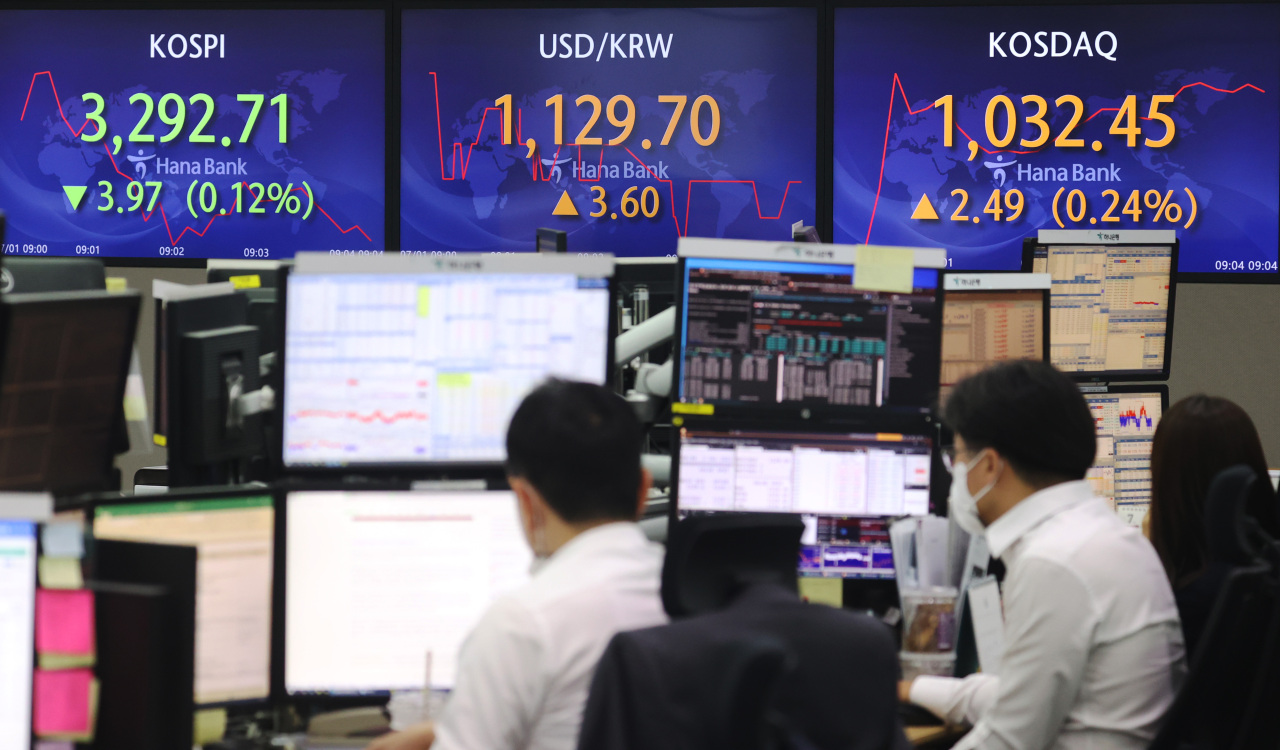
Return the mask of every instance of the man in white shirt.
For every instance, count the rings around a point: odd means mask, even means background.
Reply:
[[[1127,527],[1083,479],[1095,458],[1095,423],[1077,385],[1043,362],[1010,362],[985,370],[959,383],[946,401],[943,420],[955,434],[954,452],[948,455],[953,474],[950,514],[970,533],[985,534],[991,553],[1007,566],[1002,590],[1006,647],[998,676],[978,674],[966,678],[920,677],[902,686],[899,697],[927,708],[950,723],[974,725],[956,748],[1135,750],[1149,746],[1172,702],[1184,672],[1184,650],[1174,597],[1155,551],[1137,529]]]
[[[640,465],[643,429],[625,401],[606,389],[588,384],[552,380],[530,393],[514,414],[507,435],[507,474],[518,501],[525,535],[537,559],[533,579],[489,608],[461,648],[456,685],[439,719],[375,741],[368,750],[574,750],[588,692],[598,660],[614,633],[666,623],[659,592],[663,548],[648,541],[637,523],[650,487],[650,478]]]

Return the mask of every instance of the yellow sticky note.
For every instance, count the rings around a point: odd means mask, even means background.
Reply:
[[[193,741],[196,746],[200,746],[222,740],[225,734],[227,723],[227,709],[208,709],[196,711],[194,718]]]
[[[673,414],[685,414],[707,416],[714,415],[714,405],[697,403],[673,402],[671,405],[671,410]]]
[[[157,434],[153,434],[153,440],[154,444],[158,446],[165,447],[167,444],[167,439],[165,435]]]
[[[909,248],[864,245],[857,247],[853,284],[854,288],[862,290],[904,293],[913,292],[914,251]]]
[[[802,577],[798,579],[800,596],[811,603],[820,604],[841,608],[843,604],[843,578]]]
[[[39,669],[48,670],[60,670],[80,668],[89,668],[94,666],[96,662],[96,655],[92,654],[82,655],[47,653],[38,653],[37,657]]]
[[[461,373],[440,373],[437,378],[438,387],[443,388],[467,388],[471,386],[472,379],[470,373],[463,372]]]
[[[110,293],[118,293],[127,291],[127,280],[123,277],[106,277],[105,282],[106,291]]]
[[[429,317],[430,307],[430,287],[426,286],[419,286],[417,292],[417,316],[421,318],[425,318]]]
[[[123,403],[124,418],[128,421],[136,422],[145,420],[147,413],[146,403],[145,398],[140,398],[136,396],[125,396]]]
[[[230,276],[228,279],[235,289],[255,289],[261,287],[261,279],[259,275],[255,274],[246,275]]]
[[[38,564],[38,573],[41,587],[49,589],[76,589],[83,588],[84,583],[79,559],[68,557],[40,557]]]

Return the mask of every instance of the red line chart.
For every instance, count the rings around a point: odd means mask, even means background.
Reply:
[[[485,124],[490,112],[494,112],[498,123],[497,135],[503,133],[502,113],[500,107],[486,107],[482,114],[475,138],[468,144],[455,142],[451,144],[448,161],[451,171],[446,175],[438,76],[437,72],[428,72],[433,80],[441,176],[443,182],[466,178],[474,148],[481,142]],[[788,181],[776,215],[766,215],[761,208],[756,180],[690,180],[686,194],[685,219],[682,227],[676,207],[674,181],[657,177],[657,169],[648,165],[627,146],[617,146],[623,149],[644,168],[645,173],[668,188],[671,216],[679,237],[687,236],[689,217],[692,199],[692,188],[694,184],[742,184],[751,186],[758,215],[761,220],[776,220],[781,218],[791,186],[804,183],[798,179]],[[550,172],[543,168],[536,153],[530,158],[532,179],[544,182],[551,181]],[[525,146],[527,142],[522,135],[522,109],[517,108],[517,124],[513,137],[518,145]],[[557,146],[552,161],[559,161],[560,152],[566,147],[577,149],[577,162],[582,163],[582,144],[571,143]],[[601,178],[586,178],[580,176],[574,179],[580,182],[599,182]],[[600,156],[595,166],[602,166],[606,147],[600,147]]]
[[[892,81],[889,105],[876,194],[866,236],[864,242],[869,243],[883,185],[884,170],[894,113],[896,94],[900,93],[907,113],[914,116],[934,108],[932,103],[917,110],[912,109],[900,77],[895,73]],[[1245,89],[1252,89],[1260,93],[1267,93],[1261,88],[1252,84],[1244,84],[1234,89],[1223,89],[1204,82],[1193,82],[1182,86],[1173,95],[1175,99],[1188,89],[1195,87],[1204,87],[1220,93],[1231,94],[1239,93]],[[988,148],[978,143],[978,149],[988,155],[1003,153],[1023,155],[1038,153],[1044,149],[1021,150]],[[1118,112],[1120,108],[1099,108],[1083,121],[1088,122],[1103,112]],[[954,127],[970,142],[978,142],[971,136],[957,123]],[[1141,117],[1140,119],[1150,121],[1150,117]]]
[[[235,215],[235,202],[231,210],[225,214],[213,216],[202,230],[189,226],[184,227],[175,238],[162,204],[150,212],[140,211],[143,221],[148,223],[158,210],[171,245],[176,244],[189,231],[193,234],[203,238],[217,219],[229,217]],[[78,138],[90,122],[88,118],[79,130],[74,129],[65,114],[51,71],[41,71],[33,74],[20,120],[24,122],[36,80],[41,76],[47,76],[61,118],[73,137]],[[344,235],[356,230],[372,243],[370,236],[357,224],[345,229],[341,227],[318,202],[315,207]],[[110,150],[104,144],[102,148],[116,173],[132,183],[135,179],[120,170],[119,166]],[[301,188],[294,188],[293,192],[306,192]]]

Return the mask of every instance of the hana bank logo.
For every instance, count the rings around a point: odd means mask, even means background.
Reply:
[[[997,155],[995,161],[984,161],[983,166],[991,170],[993,183],[998,180],[998,187],[1003,188],[1008,178],[1006,170],[1015,167],[1018,163],[1016,159],[1009,161],[1004,161],[1004,155]]]
[[[147,162],[156,158],[156,154],[144,155],[144,149],[139,149],[137,155],[127,155],[128,161],[134,164],[134,170],[137,175],[139,180],[145,180],[148,168]]]

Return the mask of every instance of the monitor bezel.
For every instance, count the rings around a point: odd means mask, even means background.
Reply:
[[[277,629],[281,623],[279,615],[279,598],[282,593],[281,587],[282,557],[280,553],[282,519],[280,490],[272,485],[223,487],[209,486],[175,489],[165,493],[129,495],[114,493],[86,497],[78,507],[85,511],[87,528],[92,539],[92,532],[99,508],[111,508],[116,506],[182,503],[227,499],[270,497],[273,514],[272,551],[272,589],[270,607],[269,689],[266,696],[207,703],[195,702],[194,685],[192,698],[193,704],[197,709],[222,708],[253,708],[273,705],[278,698],[277,665],[283,655],[277,651]],[[171,544],[171,546],[187,546],[191,545]]]
[[[121,400],[127,387],[127,382],[133,354],[139,341],[137,333],[142,301],[141,294],[135,290],[115,292],[79,290],[81,291],[20,293],[5,295],[0,303],[0,328],[6,337],[11,329],[12,317],[11,305],[31,304],[55,308],[60,312],[68,309],[105,303],[125,307],[128,320],[126,327],[130,341],[120,365]],[[56,500],[105,490],[110,486],[116,455],[112,453],[105,456],[100,485],[62,489],[52,493]],[[123,406],[115,410],[109,429],[112,435],[123,435],[126,429],[126,418]],[[4,366],[6,347],[0,347],[0,368]],[[1,381],[4,369],[0,369]]]
[[[1024,240],[1023,253],[1024,268],[1029,270],[1032,266],[1035,253],[1039,248],[1053,246],[1069,246],[1118,248],[1131,247],[1160,247],[1169,246],[1171,250],[1163,361],[1161,370],[1131,370],[1069,371],[1058,368],[1076,382],[1083,384],[1125,383],[1134,382],[1167,382],[1170,378],[1174,333],[1176,291],[1181,276],[1176,270],[1180,257],[1180,240],[1175,237],[1171,243],[1155,242],[1082,243],[1068,242],[1045,242],[1033,237]],[[1049,360],[1052,364],[1052,339],[1049,339]],[[1049,298],[1052,309],[1052,291]]]
[[[373,462],[338,465],[316,464],[290,465],[284,460],[285,430],[285,392],[288,381],[288,329],[289,289],[297,268],[295,264],[281,268],[278,295],[278,318],[281,335],[277,364],[278,397],[273,422],[276,434],[268,448],[279,478],[316,482],[339,481],[353,477],[367,477],[379,482],[411,482],[419,480],[493,480],[505,477],[505,459],[499,460],[392,462]],[[617,302],[617,277],[615,268],[611,268],[607,276],[606,343],[605,362],[600,384],[604,387],[611,387],[615,370],[614,359],[618,324],[616,312]],[[535,262],[570,263],[580,257],[573,254],[532,254],[516,256],[464,253],[446,257],[448,261],[465,264],[483,258],[533,258]],[[417,258],[413,263],[431,263],[431,256],[404,256]],[[443,272],[423,267],[422,273],[438,273]],[[371,275],[379,272],[362,271]]]
[[[770,404],[728,402],[699,403],[683,401],[681,391],[684,374],[685,346],[684,333],[688,279],[688,263],[710,260],[724,261],[808,263],[817,266],[853,266],[853,256],[839,250],[854,246],[839,246],[785,243],[760,243],[777,245],[779,249],[794,249],[804,253],[816,253],[822,248],[836,248],[836,254],[818,261],[815,255],[794,260],[772,257],[714,257],[681,254],[677,257],[674,305],[675,323],[672,344],[672,374],[670,400],[672,412],[697,414],[708,407],[720,415],[749,419],[762,414],[781,419],[806,419],[811,415],[849,415],[887,411],[908,414],[928,414],[937,400],[936,382],[929,403],[918,406],[889,405],[873,406],[851,406],[801,402]],[[936,301],[939,313],[932,329],[941,344],[944,268],[917,265],[916,270],[934,270],[937,274]]]
[[[681,432],[683,428],[726,432],[737,430],[759,432],[846,435],[858,432],[869,433],[895,433],[922,437],[929,441],[930,470],[929,491],[929,515],[941,515],[945,508],[945,495],[938,471],[941,464],[938,458],[940,440],[935,419],[931,414],[921,414],[896,412],[881,409],[837,416],[824,416],[812,418],[770,419],[758,417],[732,418],[721,418],[697,416],[678,416],[672,419],[671,462],[668,508],[668,523],[674,525],[680,521],[679,484],[681,446]],[[871,515],[858,517],[891,519],[910,516],[882,516]],[[718,513],[738,513],[744,511],[712,511]]]

